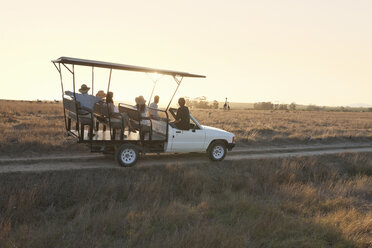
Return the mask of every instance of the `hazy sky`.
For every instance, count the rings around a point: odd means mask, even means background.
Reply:
[[[326,105],[343,105],[357,103],[372,103],[372,0],[259,0],[255,1],[245,0],[220,1],[216,0],[192,1],[161,0],[155,1],[94,1],[65,0],[61,1],[44,0],[22,1],[0,1],[0,99],[61,99],[59,76],[50,60],[63,56],[91,59],[183,71],[206,75],[206,79],[184,79],[177,96],[206,96],[211,100],[223,101],[226,96],[233,102],[249,102],[266,101]],[[140,73],[112,71],[112,85],[116,99],[132,100],[137,95],[142,93],[147,99],[151,92],[152,83],[147,76]],[[175,85],[170,78],[163,77],[157,92],[165,103],[170,98]],[[108,78],[108,71],[98,70],[96,78],[97,88],[105,89]],[[79,85],[90,81],[90,71],[82,69],[77,77]]]

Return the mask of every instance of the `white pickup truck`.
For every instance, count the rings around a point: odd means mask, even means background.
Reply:
[[[235,136],[231,133],[217,128],[201,125],[190,113],[190,130],[180,130],[169,124],[169,132],[167,148],[164,150],[167,152],[175,152],[179,153],[188,152],[207,152],[210,159],[216,161],[222,160],[225,156],[227,150],[231,150],[235,145]],[[175,111],[175,109],[170,109],[171,113]]]
[[[206,152],[212,161],[222,161],[226,155],[227,150],[231,150],[235,145],[235,138],[232,133],[216,128],[200,125],[194,117],[190,114],[190,130],[179,130],[170,122],[169,113],[175,118],[175,109],[169,108],[183,78],[205,78],[207,76],[177,71],[152,68],[101,61],[67,57],[61,57],[51,61],[60,75],[60,81],[63,99],[64,122],[67,135],[75,137],[78,143],[84,143],[88,145],[92,152],[114,153],[118,164],[125,167],[133,166],[138,159],[140,153],[173,153]],[[82,104],[75,97],[80,93],[76,93],[75,66],[90,67],[92,68],[91,87],[93,96],[94,80],[94,68],[106,68],[109,74],[107,92],[110,92],[111,76],[113,70],[138,72],[172,77],[177,86],[165,110],[151,109],[159,112],[159,118],[142,117],[137,107],[123,103],[119,103],[117,112],[111,112],[107,105],[96,103],[91,110]],[[65,97],[63,72],[72,75],[72,94]],[[152,80],[154,84],[149,100],[151,101],[156,85],[160,78]],[[128,121],[135,126],[135,131],[128,129]],[[125,81],[121,89],[126,90]],[[151,123],[146,126],[142,123]]]
[[[190,114],[190,130],[181,130],[176,128],[174,124],[168,121],[160,120],[162,121],[152,121],[152,126],[154,130],[154,133],[152,141],[146,143],[145,147],[147,147],[149,152],[168,153],[187,153],[194,152],[201,153],[206,152],[210,160],[215,161],[220,161],[224,159],[228,150],[231,151],[235,145],[236,141],[234,134],[221,129],[202,125]],[[132,166],[137,162],[139,151],[145,151],[134,144],[124,144],[117,149],[115,157],[120,165],[126,167]],[[163,148],[157,151],[150,148],[152,143],[156,142]],[[159,133],[168,133],[167,139],[160,139],[156,140],[156,133],[159,138]],[[170,107],[169,111],[173,117],[176,115],[176,109]],[[166,131],[167,126],[168,126],[168,130]]]

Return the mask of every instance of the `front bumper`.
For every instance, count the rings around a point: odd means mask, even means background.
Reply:
[[[230,151],[235,147],[235,143],[228,143],[227,147],[228,151]]]

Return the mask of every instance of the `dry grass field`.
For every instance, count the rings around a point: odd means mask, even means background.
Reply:
[[[115,168],[31,173],[14,173],[0,174],[0,247],[215,247],[372,247],[372,154],[340,154],[317,157],[231,161],[186,165],[176,162],[153,167],[139,166],[128,169]],[[215,126],[234,132],[242,145],[290,144],[316,142],[338,142],[371,140],[372,113],[305,112],[233,110],[228,112],[220,110],[191,110],[192,114],[203,124]],[[88,150],[85,146],[76,144],[73,140],[65,136],[61,105],[56,103],[0,101],[0,156],[35,156],[59,153],[74,153]]]
[[[77,145],[75,141],[65,136],[64,122],[62,105],[58,103],[46,103],[22,101],[0,101],[0,134],[0,156],[27,156],[38,155],[42,153],[46,154],[55,153],[72,152],[88,150],[85,146]]]
[[[372,140],[372,113],[366,112],[322,112],[300,111],[271,111],[237,110],[228,111],[218,110],[194,110],[190,112],[199,120],[201,124],[215,126],[233,132],[237,137],[239,145],[254,145],[289,144],[318,142],[327,143],[331,142],[368,141]],[[65,136],[62,106],[58,103],[47,103],[12,101],[0,101],[0,152],[0,156],[30,156],[42,153],[71,153],[89,150],[84,146],[75,144],[72,139]]]
[[[0,174],[0,247],[203,247],[316,247],[371,247],[372,237],[372,157],[368,154],[343,154],[316,158],[269,159],[187,165],[177,162],[163,166],[149,167],[134,167],[130,169],[109,169],[36,173]]]
[[[372,136],[372,112],[338,112],[316,111],[282,111],[246,110],[233,110],[229,111],[217,110],[193,110],[192,114],[205,125],[209,125],[217,127],[233,132],[237,137],[239,142],[253,144],[284,144],[319,142],[323,142],[321,143],[371,140]]]

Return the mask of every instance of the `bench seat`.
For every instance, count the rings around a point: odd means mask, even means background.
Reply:
[[[92,119],[91,114],[79,114],[79,122],[82,124],[86,125],[90,125],[92,123]],[[68,113],[69,118],[70,118],[76,121],[77,120],[77,116],[76,113],[69,111],[69,115]]]

